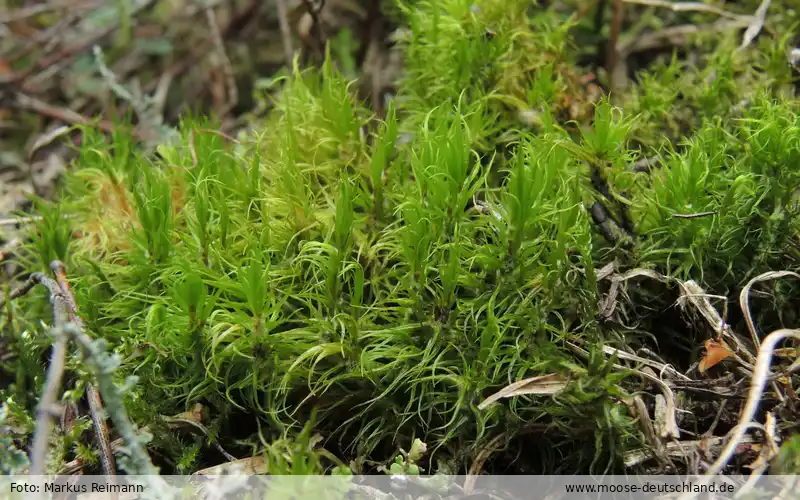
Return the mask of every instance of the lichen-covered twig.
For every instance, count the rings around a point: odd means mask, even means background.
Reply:
[[[54,280],[39,272],[35,273],[21,286],[10,293],[8,298],[13,300],[26,294],[37,284],[45,286],[48,290],[53,308],[54,324],[53,332],[57,335],[47,373],[45,388],[38,409],[37,422],[32,449],[30,475],[41,475],[45,473],[48,441],[55,419],[55,407],[64,372],[67,349],[67,338],[60,332],[69,321],[82,330],[83,322],[77,314],[77,306],[68,284],[64,264],[59,261],[53,261],[50,266],[55,276]],[[89,384],[88,393],[90,410],[101,453],[101,462],[106,474],[112,476],[116,474],[116,466],[108,436],[108,430],[102,415],[102,404],[96,390]]]
[[[45,473],[48,441],[55,419],[54,410],[64,371],[67,348],[67,342],[61,335],[57,335],[47,373],[45,388],[37,412],[37,422],[32,449],[30,475],[41,475]],[[30,291],[37,283],[46,287],[50,293],[50,300],[53,307],[54,321],[56,332],[66,321],[68,317],[66,301],[57,282],[41,273],[33,273],[27,282],[21,287],[11,292],[10,299],[18,298]]]
[[[84,360],[93,373],[105,403],[106,410],[117,430],[125,441],[130,458],[130,463],[127,472],[133,475],[139,475],[154,476],[158,475],[158,470],[152,463],[146,451],[139,440],[135,427],[128,417],[124,406],[122,393],[113,380],[113,374],[118,365],[118,360],[108,355],[105,351],[105,340],[93,340],[85,334],[79,326],[73,323],[69,323],[63,327],[64,334],[77,343],[82,351]],[[157,484],[153,485],[156,491],[163,487],[159,479]],[[158,481],[150,477],[149,481]]]
[[[60,335],[54,345],[50,364],[48,368],[45,389],[37,411],[37,422],[32,449],[30,475],[41,475],[45,473],[48,441],[53,426],[56,419],[55,412],[55,406],[64,371],[67,348],[67,341]]]
[[[105,474],[112,477],[116,475],[116,463],[110,442],[108,425],[104,417],[104,411],[101,397],[97,390],[92,384],[88,384],[86,392],[90,415],[100,451],[100,460]],[[54,274],[57,283],[63,295],[70,321],[83,329],[84,323],[78,314],[78,307],[70,288],[67,278],[65,266],[61,261],[56,260],[52,262],[50,267]]]

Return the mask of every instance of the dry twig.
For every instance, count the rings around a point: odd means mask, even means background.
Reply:
[[[761,31],[765,22],[767,12],[771,3],[771,0],[763,0],[753,16],[753,20],[749,25],[743,36],[743,40],[739,48],[741,50],[748,47]]]
[[[91,384],[87,384],[86,392],[90,415],[100,451],[100,459],[105,474],[111,477],[116,476],[116,462],[110,444],[108,424],[105,419],[102,401],[97,389]],[[67,279],[65,267],[61,261],[53,261],[51,267],[64,298],[70,321],[83,331],[84,322],[78,314],[78,308]]]
[[[61,333],[61,329],[68,319],[68,313],[66,300],[57,282],[41,273],[32,273],[28,281],[10,294],[9,299],[15,299],[29,292],[35,285],[40,284],[48,289],[53,310],[56,339],[51,356],[51,361],[47,372],[45,388],[37,412],[37,420],[32,449],[30,475],[44,475],[46,468],[46,460],[48,441],[55,419],[56,403],[65,367],[67,348],[66,340]]]
[[[606,51],[606,68],[610,79],[612,92],[622,88],[625,79],[624,75],[620,75],[617,69],[619,57],[619,45],[618,41],[622,30],[622,26],[624,18],[624,7],[623,0],[612,0],[611,10],[612,10],[611,30],[608,45]]]
[[[37,420],[32,449],[30,475],[44,475],[46,468],[46,461],[48,440],[57,415],[56,403],[63,376],[67,351],[67,342],[65,337],[58,332],[56,341],[53,347],[50,364],[47,371],[45,388],[37,412]]]

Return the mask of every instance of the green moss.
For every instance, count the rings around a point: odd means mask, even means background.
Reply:
[[[608,99],[593,99],[581,84],[570,22],[553,9],[531,12],[528,2],[447,0],[403,6],[411,31],[404,43],[407,74],[385,120],[379,124],[328,61],[321,70],[297,70],[282,82],[271,113],[236,145],[207,130],[214,125],[198,119],[185,119],[179,145],[159,147],[160,158],[143,157],[122,132],[108,140],[86,129],[81,156],[57,208],[48,208],[25,258],[31,270],[45,266],[55,253],[65,258],[81,310],[92,336],[107,339],[125,361],[118,376],[137,375],[141,383],[127,395],[131,414],[141,426],[202,401],[216,417],[208,427],[227,446],[270,442],[304,428],[314,416],[315,428],[344,457],[381,461],[395,455],[394,448],[421,438],[436,457],[451,459],[464,471],[476,450],[503,431],[512,440],[538,426],[547,428],[535,450],[525,449],[525,468],[539,472],[622,470],[622,455],[645,441],[623,403],[640,386],[602,354],[603,346],[642,345],[653,335],[596,320],[600,298],[595,270],[617,258],[627,267],[644,266],[727,293],[762,271],[798,267],[797,170],[800,130],[796,100],[785,92],[790,76],[775,64],[777,50],[734,53],[735,45],[721,45],[703,69],[691,70],[676,58],[645,72],[616,109]],[[517,379],[559,372],[571,381],[556,397],[524,396],[480,410],[476,406],[489,394]],[[629,245],[613,245],[598,232],[586,207],[601,199],[618,218],[630,220]],[[203,465],[201,446],[156,436],[153,445],[167,451],[169,466],[184,472]],[[41,337],[39,296],[10,304],[15,314],[9,330]],[[633,171],[631,163],[649,150],[660,152],[661,165],[648,173]],[[63,212],[80,235],[66,244]],[[567,342],[584,344],[590,359],[575,356]],[[707,211],[714,215],[687,219],[672,215]],[[595,190],[598,178],[609,187],[605,198]],[[738,116],[732,108],[745,97],[749,102]],[[670,300],[661,296],[651,305],[668,307]],[[633,303],[650,292],[633,291]],[[521,113],[534,113],[536,120],[520,120]],[[713,71],[713,83],[699,85]]]

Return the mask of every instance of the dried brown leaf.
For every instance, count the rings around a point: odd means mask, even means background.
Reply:
[[[706,353],[699,363],[698,370],[701,374],[702,373],[734,354],[728,346],[723,342],[719,342],[713,339],[709,339],[705,341]]]

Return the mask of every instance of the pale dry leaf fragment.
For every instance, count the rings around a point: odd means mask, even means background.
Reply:
[[[42,134],[36,137],[32,145],[28,148],[27,155],[28,159],[32,159],[38,150],[51,144],[58,139],[70,133],[74,128],[70,126],[62,125],[48,132]]]
[[[523,395],[553,395],[561,391],[568,385],[569,379],[561,374],[556,373],[547,375],[534,377],[526,379],[513,383],[489,397],[478,405],[478,409],[482,410],[498,400]]]

